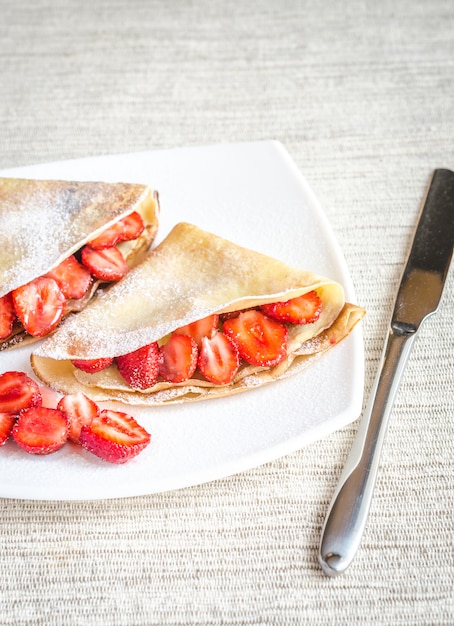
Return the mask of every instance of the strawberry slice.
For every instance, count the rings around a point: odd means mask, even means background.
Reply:
[[[33,454],[49,454],[56,451],[64,445],[67,440],[68,430],[68,423],[66,417],[59,409],[48,408],[42,407],[32,407],[21,411],[15,424],[12,431],[12,436],[16,443],[27,452]]]
[[[5,339],[11,334],[15,318],[14,303],[13,305],[12,293],[8,293],[0,298],[0,339]]]
[[[106,358],[90,359],[83,360],[81,359],[76,359],[71,361],[74,366],[75,367],[87,373],[93,373],[101,371],[105,369],[111,365],[113,361],[113,357],[104,357]]]
[[[99,415],[99,406],[82,392],[75,392],[77,393],[65,395],[58,403],[57,407],[66,417],[69,426],[68,435],[68,439],[76,443],[80,443],[80,433],[83,426],[88,425]]]
[[[239,352],[236,346],[228,336],[218,330],[210,337],[203,337],[198,362],[199,369],[205,378],[211,382],[217,385],[229,384],[233,379],[240,365],[240,359]]]
[[[105,248],[100,250],[95,250],[87,245],[82,248],[81,257],[82,263],[91,273],[95,277],[104,281],[117,281],[124,277],[128,272],[129,268],[120,250],[114,246]]]
[[[56,267],[45,275],[54,279],[60,287],[65,297],[69,299],[81,299],[87,291],[92,281],[92,277],[88,269],[78,262],[75,256],[71,255]]]
[[[260,308],[266,315],[280,322],[296,324],[310,324],[316,322],[320,316],[322,308],[322,302],[316,291],[311,291],[303,295],[284,302],[280,302],[262,305]]]
[[[23,372],[15,371],[7,371],[0,375],[0,413],[6,412],[10,413],[17,414],[23,409],[40,406],[42,403],[42,396],[38,384]]]
[[[138,212],[134,212],[113,224],[98,236],[87,243],[92,249],[101,249],[111,247],[123,241],[136,239],[143,231],[145,227],[142,218]]]
[[[191,378],[197,366],[198,350],[196,342],[190,336],[177,334],[172,334],[169,340],[160,349],[160,360],[159,373],[164,380],[174,383],[182,382]]]
[[[133,417],[125,413],[107,409],[100,412],[98,416],[93,419],[90,424],[82,427],[80,435],[80,443],[85,449],[106,461],[118,464],[124,463],[138,454],[150,443],[151,437],[149,433],[137,423]]]
[[[50,333],[59,323],[63,315],[65,307],[66,299],[62,291],[59,286],[53,278],[43,276],[33,280],[25,285],[18,288],[12,292],[14,307],[16,313],[25,330],[31,335],[37,337],[42,337]]]
[[[0,412],[0,446],[4,445],[7,440],[11,434],[14,425],[16,421],[16,417],[14,414],[7,412]]]
[[[181,327],[174,331],[175,334],[186,335],[192,337],[196,342],[198,347],[200,348],[203,337],[210,337],[217,328],[219,321],[219,315],[214,314]]]
[[[237,346],[241,357],[251,365],[270,367],[276,365],[284,359],[287,353],[287,343],[288,329],[282,324],[273,320],[257,310],[248,310],[241,313],[237,317],[225,321],[223,327],[225,332]]]
[[[157,342],[154,342],[125,355],[116,357],[116,363],[120,374],[133,389],[146,389],[153,386],[156,382],[159,374],[160,352]]]

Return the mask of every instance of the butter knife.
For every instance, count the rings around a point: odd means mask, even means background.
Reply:
[[[379,465],[379,459],[393,403],[409,356],[419,329],[426,318],[437,311],[451,260],[454,243],[454,172],[446,169],[436,169],[434,173],[419,218],[410,251],[398,291],[386,341],[375,381],[355,439],[330,505],[322,532],[319,554],[319,562],[324,572],[332,577],[344,572],[352,562],[359,547],[368,516]]]

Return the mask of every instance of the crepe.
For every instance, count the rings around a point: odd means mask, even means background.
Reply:
[[[102,295],[76,317],[68,318],[55,334],[38,346],[31,358],[34,371],[40,379],[60,393],[82,391],[95,400],[118,400],[129,404],[155,405],[219,397],[247,390],[295,373],[345,338],[365,313],[364,309],[345,302],[343,287],[336,282],[313,273],[296,268],[258,252],[244,248],[191,224],[179,223],[145,259],[118,284]],[[162,343],[175,329],[215,313],[225,314],[275,302],[285,301],[315,290],[322,302],[321,315],[315,323],[289,326],[288,356],[274,368],[257,367],[242,363],[233,382],[227,385],[215,385],[198,376],[177,385],[160,380],[151,389],[132,390],[120,375],[115,365],[94,374],[88,374],[73,367],[71,359],[96,359],[123,355],[155,341]]]
[[[136,211],[142,216],[146,230],[135,240],[122,243],[118,245],[129,266],[134,266],[148,249],[156,234],[159,216],[158,194],[146,185],[123,183],[83,182],[11,178],[0,178],[0,297],[5,295],[50,271],[115,222]],[[28,335],[16,326],[13,335],[0,342],[0,349],[21,343]]]

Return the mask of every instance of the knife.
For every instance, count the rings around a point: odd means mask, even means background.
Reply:
[[[398,291],[388,333],[376,378],[354,442],[330,505],[322,532],[319,554],[320,565],[327,575],[335,576],[344,572],[351,563],[359,547],[368,516],[379,465],[379,459],[392,407],[408,358],[421,325],[429,316],[437,311],[451,260],[454,243],[454,172],[446,169],[438,169],[434,172],[416,228],[411,248]]]

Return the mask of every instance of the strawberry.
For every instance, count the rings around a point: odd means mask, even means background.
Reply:
[[[8,293],[0,298],[0,339],[5,339],[11,334],[15,318],[15,314],[12,296],[12,293]]]
[[[68,439],[75,443],[79,443],[80,433],[83,426],[88,425],[99,415],[99,406],[82,392],[75,392],[77,393],[65,395],[58,403],[57,407],[66,417],[69,426],[68,435]]]
[[[210,337],[216,328],[217,330],[220,315],[214,314],[181,327],[174,331],[175,334],[187,335],[193,338],[196,342],[198,347],[200,348],[203,337],[207,336]]]
[[[59,323],[63,315],[66,303],[66,299],[61,289],[53,278],[43,276],[33,280],[25,285],[18,288],[12,292],[14,307],[16,313],[25,330],[31,335],[37,337],[42,337],[50,333]]]
[[[257,310],[248,310],[241,313],[237,317],[225,321],[223,327],[224,331],[232,340],[238,348],[240,355],[244,360],[253,365],[271,367],[283,360],[287,353],[287,342],[288,330],[284,325],[271,319]]]
[[[37,454],[48,454],[54,452],[63,446],[67,440],[68,430],[68,423],[66,417],[60,410],[51,408],[39,407],[31,407],[20,412],[12,431],[12,436],[16,443],[28,453]]]
[[[124,277],[128,272],[129,268],[120,250],[114,246],[96,250],[87,245],[82,248],[81,257],[82,263],[91,273],[95,277],[104,281],[117,281]]]
[[[160,356],[160,351],[157,343],[154,342],[125,355],[116,357],[116,364],[121,375],[132,388],[137,389],[146,389],[153,386],[156,382],[159,374]]]
[[[174,383],[182,382],[192,377],[197,365],[198,349],[195,340],[186,335],[172,334],[169,340],[160,349],[160,360],[159,373],[164,380]]]
[[[101,249],[113,246],[120,242],[135,239],[143,232],[145,226],[141,216],[138,212],[134,212],[113,224],[98,236],[87,243],[92,249]]]
[[[101,371],[105,369],[111,365],[113,361],[113,357],[104,357],[106,358],[90,359],[86,359],[84,360],[80,359],[76,359],[71,361],[74,366],[75,367],[87,373],[93,373]]]
[[[5,444],[11,433],[17,417],[13,414],[8,412],[0,412],[0,446]]]
[[[240,363],[239,351],[234,343],[228,336],[218,330],[210,337],[203,337],[198,362],[199,369],[205,378],[211,382],[218,385],[229,384],[233,379],[239,367]]]
[[[8,371],[0,375],[0,413],[6,412],[10,413],[17,414],[23,409],[31,407],[39,407],[42,403],[42,396],[38,384],[23,372],[15,371]]]
[[[266,315],[280,322],[296,324],[308,324],[316,322],[319,319],[322,308],[322,302],[316,291],[311,291],[303,295],[284,302],[280,302],[262,305],[260,308]]]
[[[82,426],[80,437],[80,443],[85,449],[106,461],[118,464],[124,463],[138,454],[150,443],[151,437],[149,433],[137,423],[133,417],[125,413],[107,409],[100,412],[98,416],[93,419],[89,425]]]
[[[75,256],[73,255],[66,259],[45,275],[54,279],[60,287],[65,297],[69,299],[80,299],[87,291],[92,281],[91,275],[87,268],[78,262]]]

